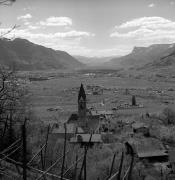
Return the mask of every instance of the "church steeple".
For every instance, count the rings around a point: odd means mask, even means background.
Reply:
[[[84,84],[81,84],[78,96],[78,103],[81,98],[85,101],[86,101],[86,96],[85,91],[83,85]]]
[[[84,84],[81,84],[78,96],[78,114],[80,122],[84,124],[86,121],[86,96],[85,91],[83,85]]]

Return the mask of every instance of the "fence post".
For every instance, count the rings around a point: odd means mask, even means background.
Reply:
[[[46,162],[46,158],[47,146],[49,133],[50,127],[50,126],[49,124],[47,131],[46,140],[45,144],[47,144],[45,146],[43,158],[44,159],[43,162],[43,167],[45,170]]]
[[[26,149],[26,128],[25,124],[26,124],[25,122],[22,126],[22,135],[23,149],[23,155],[22,153],[23,159],[23,166],[22,164],[23,170],[23,180],[27,180],[27,163],[26,152],[27,154]]]
[[[116,154],[117,153],[114,153],[112,161],[110,170],[109,177],[110,178],[112,174],[114,165]]]
[[[119,172],[117,178],[117,180],[120,180],[122,169],[123,164],[124,154],[122,150],[121,163],[120,161]]]
[[[76,153],[76,162],[74,171],[74,175],[72,176],[74,176],[74,180],[76,180],[77,174],[77,169],[78,161],[77,163],[78,159],[78,155]]]
[[[66,139],[67,134],[67,130],[66,123],[64,124],[65,132],[64,144],[63,157],[62,165],[61,172],[61,180],[63,180],[64,168],[65,161],[66,149],[66,141],[67,137]]]
[[[86,148],[89,148],[85,146],[85,150],[84,161],[84,180],[86,180],[87,176],[86,167],[87,169],[86,165],[87,161],[87,152]]]

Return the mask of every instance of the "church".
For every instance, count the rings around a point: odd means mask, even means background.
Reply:
[[[81,84],[78,94],[77,101],[77,110],[76,112],[71,114],[66,123],[52,128],[52,136],[55,140],[59,138],[64,138],[65,132],[65,125],[66,127],[67,137],[70,141],[72,143],[81,143],[81,146],[83,143],[87,144],[91,134],[92,136],[91,143],[94,144],[101,144],[102,142],[102,133],[104,137],[104,132],[110,133],[109,132],[109,126],[108,122],[106,122],[108,119],[109,114],[106,114],[106,111],[95,111],[87,108],[87,99],[85,91],[83,84]],[[108,127],[107,129],[108,129],[106,132],[103,126]]]
[[[71,124],[73,123],[78,129],[78,127],[82,129],[83,129],[84,133],[93,133],[97,132],[99,128],[100,117],[101,116],[97,114],[95,115],[91,114],[91,112],[87,107],[87,99],[83,84],[81,84],[78,95],[78,109],[77,113],[73,113],[70,117],[67,122],[67,124]]]

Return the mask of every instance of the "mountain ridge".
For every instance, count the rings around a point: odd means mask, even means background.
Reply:
[[[110,60],[107,64],[108,65],[122,67],[126,68],[137,67],[143,67],[149,64],[155,64],[161,61],[163,57],[168,57],[173,51],[175,55],[175,43],[171,44],[154,44],[150,46],[146,47],[134,47],[132,51],[132,52],[127,55],[123,56],[119,58],[115,58]]]
[[[4,39],[0,39],[0,64],[3,65],[10,67],[13,66],[19,70],[38,70],[57,69],[73,69],[80,68],[84,67],[84,64],[80,62],[65,51],[56,50],[39,45],[31,42],[25,39],[17,38],[13,40]]]

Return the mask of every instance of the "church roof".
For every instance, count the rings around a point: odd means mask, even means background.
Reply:
[[[86,101],[86,96],[85,91],[83,85],[84,84],[81,84],[78,96],[78,102],[82,97],[84,101],[85,99]]]
[[[85,142],[88,143],[90,139],[90,137],[91,137],[91,141],[89,142],[98,143],[102,143],[102,141],[101,134],[92,134],[92,137],[91,136],[91,134],[76,134],[76,136],[71,138],[70,142],[71,141],[73,143],[81,142]]]

